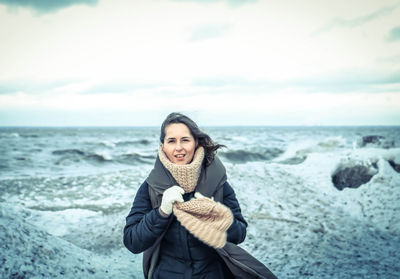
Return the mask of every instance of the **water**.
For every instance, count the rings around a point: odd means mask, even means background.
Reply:
[[[151,164],[154,160],[155,156],[153,152],[157,145],[157,130],[144,128],[0,128],[0,143],[2,147],[0,153],[2,159],[0,169],[2,176],[7,177],[27,177],[90,174],[106,171],[111,171],[125,169],[132,165],[138,165],[144,163]]]
[[[111,171],[125,170],[153,164],[159,143],[159,129],[154,127],[134,128],[125,127],[119,128],[96,128],[92,127],[84,128],[37,128],[33,127],[19,128],[4,128],[0,129],[0,174],[2,178],[40,177],[47,176],[71,176],[103,173]],[[394,147],[398,147],[400,143],[400,132],[398,127],[210,127],[205,129],[216,142],[226,145],[227,149],[223,150],[219,154],[228,161],[236,163],[244,163],[250,161],[269,161],[286,152],[285,157],[292,158],[299,156],[305,157],[309,152],[359,147],[363,136],[372,135],[379,135],[384,136],[386,142],[393,142]]]
[[[396,278],[400,268],[393,251],[400,248],[400,220],[398,216],[400,192],[400,175],[390,164],[400,164],[400,127],[205,127],[205,131],[218,143],[226,145],[218,154],[226,166],[229,180],[234,187],[244,215],[249,222],[248,237],[243,246],[267,265],[281,278]],[[30,277],[45,274],[52,277],[71,278],[75,277],[100,278],[141,278],[141,257],[129,253],[121,243],[124,221],[138,188],[152,168],[159,145],[159,127],[108,127],[42,128],[34,127],[8,128],[2,127],[0,132],[0,222],[2,243],[8,247],[0,252],[0,264],[2,259],[7,270],[0,274],[7,278],[13,274]],[[371,169],[375,166],[373,179],[356,189],[337,190],[332,183],[332,175],[336,170],[361,165]],[[54,263],[35,253],[39,246],[53,252]],[[379,136],[374,143],[362,143],[369,135]],[[43,259],[40,264],[32,264],[32,257]],[[368,241],[376,246],[368,251]],[[343,271],[338,271],[338,262],[344,267]],[[76,254],[82,254],[83,260],[77,259]],[[373,259],[383,259],[376,264]],[[10,221],[16,228],[10,229]]]

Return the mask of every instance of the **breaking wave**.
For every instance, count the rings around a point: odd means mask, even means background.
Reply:
[[[282,153],[283,153],[283,150],[276,148],[269,148],[271,149],[266,149],[261,152],[255,152],[243,150],[234,150],[226,152],[221,152],[217,154],[219,154],[223,157],[229,161],[233,163],[243,163],[257,161],[267,161],[277,157]]]
[[[72,165],[77,164],[81,162],[85,162],[93,164],[101,164],[114,163],[130,165],[136,165],[145,163],[152,163],[156,157],[153,155],[144,155],[136,153],[129,153],[118,155],[112,156],[105,152],[87,152],[77,149],[66,149],[64,150],[56,150],[52,152],[53,155],[57,155],[59,158],[55,162],[56,165]]]

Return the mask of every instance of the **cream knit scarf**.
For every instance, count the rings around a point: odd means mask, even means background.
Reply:
[[[158,152],[159,158],[161,162],[164,166],[169,171],[176,181],[180,187],[182,187],[185,191],[185,193],[189,193],[194,191],[201,171],[201,165],[203,161],[204,157],[204,148],[200,145],[195,152],[192,162],[188,164],[182,165],[175,164],[170,161],[160,147]]]
[[[226,232],[233,221],[233,216],[229,208],[222,204],[206,197],[202,197],[181,203],[176,202],[173,207],[173,212],[179,222],[189,231],[195,236],[205,243],[215,248],[222,248],[226,243]],[[194,191],[201,171],[201,167],[204,157],[204,148],[200,145],[195,152],[194,157],[191,163],[184,165],[178,165],[170,162],[160,147],[158,152],[160,160],[164,166],[171,174],[177,182],[185,191],[186,194]]]

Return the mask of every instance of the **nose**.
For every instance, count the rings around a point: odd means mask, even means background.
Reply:
[[[178,151],[182,150],[182,147],[180,143],[178,142],[176,146],[176,150]]]

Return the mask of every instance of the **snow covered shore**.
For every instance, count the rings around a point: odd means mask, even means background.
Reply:
[[[222,159],[227,169],[229,182],[234,188],[244,216],[249,223],[247,237],[242,246],[268,266],[280,278],[389,278],[400,278],[400,174],[397,167],[400,163],[400,150],[398,146],[352,146],[353,133],[345,138],[322,135],[320,139],[309,139],[314,130],[304,132],[304,142],[300,134],[269,135],[269,129],[263,135],[258,129],[247,135],[246,129],[232,140],[233,149],[226,151]],[[24,162],[20,169],[20,175],[13,175],[11,170],[0,181],[0,278],[142,278],[141,255],[134,255],[125,249],[122,242],[122,231],[137,189],[146,177],[152,167],[151,163],[136,162],[124,169],[111,160],[96,161],[93,166],[79,157],[81,152],[69,152],[64,162],[68,162],[64,169],[71,175],[65,175],[61,166],[60,173],[48,175],[27,175],[38,170],[53,170],[60,167],[53,162],[53,147],[43,154],[45,168],[41,169],[34,159],[22,160],[21,154],[10,154],[10,166]],[[105,147],[112,156],[122,156],[116,146],[103,145],[94,141],[94,150]],[[136,153],[151,154],[154,150],[149,142]],[[130,152],[127,147],[138,148],[137,142],[125,141],[122,152]],[[359,181],[348,181],[357,170],[362,172]],[[335,187],[333,177],[339,172],[340,188]],[[27,155],[35,142],[20,141],[26,145]],[[89,140],[82,140],[79,150],[87,148]],[[81,172],[69,173],[81,166],[87,167]],[[72,142],[68,137],[63,135],[60,142]],[[221,143],[228,133],[221,130]],[[230,152],[236,156],[233,161],[226,155]],[[274,143],[277,147],[263,151]],[[29,174],[22,166],[30,167]],[[90,166],[91,174],[85,173]],[[37,140],[46,140],[38,135]],[[292,130],[282,130],[290,134]],[[282,143],[284,138],[289,144]],[[54,141],[57,146],[63,144]],[[328,131],[330,135],[336,131]]]
[[[398,254],[400,250],[400,174],[393,170],[385,158],[389,152],[375,150],[374,156],[368,156],[362,159],[378,159],[379,171],[369,182],[355,189],[349,187],[340,192],[333,186],[331,175],[340,164],[341,154],[324,154],[323,158],[318,154],[311,154],[303,164],[290,166],[275,164],[261,166],[255,163],[229,166],[229,171],[236,174],[231,183],[247,188],[247,192],[237,190],[237,195],[241,203],[243,211],[249,223],[247,240],[243,246],[264,262],[281,278],[400,278],[400,258]],[[349,156],[359,163],[361,154],[354,152]],[[399,159],[400,150],[391,150],[389,154],[396,154]],[[248,169],[254,169],[250,179]]]
[[[15,206],[8,203],[0,203],[0,247],[1,251],[0,256],[1,267],[0,278],[141,278],[141,273],[137,272],[132,272],[131,268],[135,266],[134,261],[136,257],[131,257],[130,253],[124,249],[115,251],[107,255],[100,255],[81,248],[56,236],[50,234],[26,220],[31,216],[31,212],[19,206]]]

